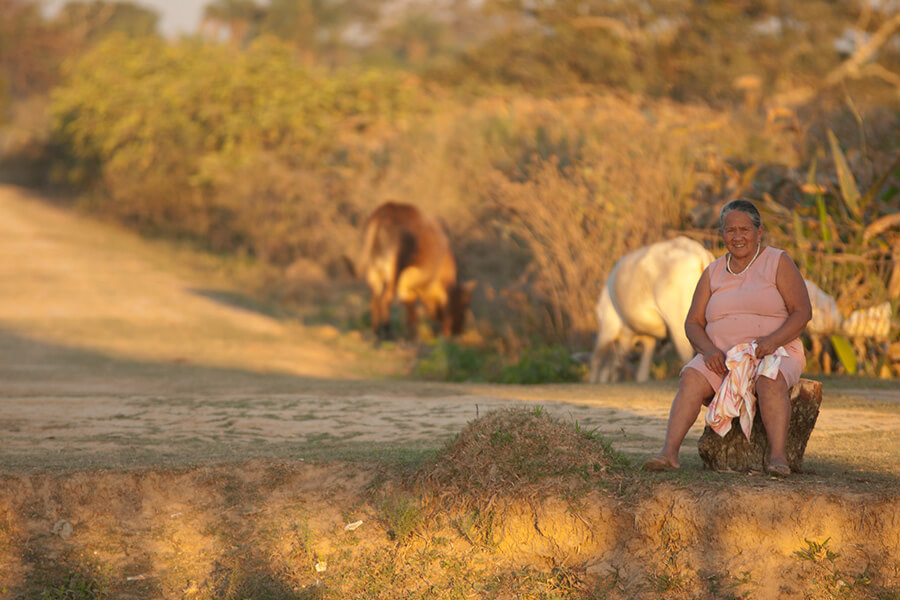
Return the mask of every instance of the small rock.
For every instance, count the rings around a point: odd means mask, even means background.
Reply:
[[[64,519],[60,519],[53,526],[51,532],[56,535],[63,539],[69,539],[73,532],[73,527],[71,523]]]

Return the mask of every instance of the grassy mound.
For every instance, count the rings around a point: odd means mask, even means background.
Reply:
[[[511,408],[494,411],[472,422],[431,461],[422,466],[417,475],[417,482],[427,489],[439,491],[441,495],[480,498],[504,495],[533,497],[594,485],[613,476],[612,472],[627,463],[600,435],[577,427],[577,423],[566,423],[550,416],[539,407],[535,409]]]

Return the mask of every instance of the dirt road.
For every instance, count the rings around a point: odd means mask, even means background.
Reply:
[[[631,385],[506,386],[430,384],[398,381],[395,376],[410,365],[401,350],[373,350],[357,332],[342,333],[331,327],[307,327],[296,320],[280,319],[234,305],[237,295],[217,273],[209,259],[138,238],[132,234],[55,207],[19,189],[6,186],[0,193],[0,468],[147,464],[266,455],[297,456],[323,448],[435,448],[483,411],[523,402],[543,405],[553,414],[599,430],[622,452],[638,457],[660,446],[674,382]],[[808,460],[838,468],[860,466],[854,457],[866,446],[865,469],[896,474],[900,423],[900,392],[889,389],[838,391],[826,388],[826,402],[808,451]],[[698,422],[685,448],[702,432]],[[691,451],[685,462],[698,460]]]

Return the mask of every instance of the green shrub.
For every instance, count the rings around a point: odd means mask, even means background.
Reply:
[[[578,382],[584,379],[584,366],[573,359],[567,349],[562,346],[556,345],[529,348],[525,350],[517,363],[503,368],[498,381],[504,383],[531,384],[546,383]]]
[[[392,539],[398,539],[403,540],[413,533],[422,523],[424,519],[424,514],[415,499],[405,494],[394,494],[386,497],[380,501],[377,508],[379,516],[388,528],[388,532]]]
[[[290,46],[272,38],[260,38],[244,50],[187,41],[171,44],[155,38],[133,40],[115,36],[97,45],[69,67],[66,79],[52,96],[53,138],[57,154],[55,177],[93,193],[93,208],[142,229],[204,240],[215,250],[249,254],[285,266],[300,256],[337,260],[348,231],[353,232],[354,211],[346,206],[347,190],[355,184],[350,174],[369,166],[372,152],[363,134],[404,117],[413,105],[416,91],[405,74],[355,70],[328,73],[303,66]]]
[[[419,360],[414,370],[414,375],[426,380],[459,382],[466,381],[494,381],[499,371],[499,358],[495,353],[480,349],[462,346],[455,342],[440,338],[430,344],[424,355]]]
[[[558,383],[582,381],[586,372],[584,366],[573,359],[567,349],[560,345],[526,348],[516,363],[501,367],[502,357],[495,351],[462,346],[454,342],[439,338],[429,346],[427,351],[419,360],[413,372],[415,376],[426,380],[459,382],[470,381],[518,384]]]
[[[45,582],[40,598],[42,600],[103,600],[110,597],[110,587],[109,574],[86,567],[77,566],[68,572],[56,574],[50,577],[52,581]]]

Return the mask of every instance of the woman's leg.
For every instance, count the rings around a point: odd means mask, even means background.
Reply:
[[[704,376],[694,368],[685,368],[681,377],[678,389],[671,406],[664,446],[657,458],[665,460],[674,467],[678,467],[680,463],[678,458],[680,447],[686,435],[694,423],[703,405],[711,400],[715,392]]]
[[[770,464],[788,465],[786,454],[786,442],[790,420],[790,403],[788,387],[783,376],[780,372],[775,380],[765,377],[758,377],[756,384],[756,390],[761,418],[768,438],[770,449]]]

